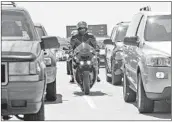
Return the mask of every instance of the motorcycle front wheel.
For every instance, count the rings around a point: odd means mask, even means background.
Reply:
[[[84,71],[83,76],[83,90],[85,94],[85,95],[89,95],[90,91],[90,76],[89,71]]]

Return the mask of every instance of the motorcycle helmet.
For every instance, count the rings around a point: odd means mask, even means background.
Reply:
[[[77,30],[81,29],[82,28],[86,28],[87,30],[87,26],[88,26],[86,22],[82,21],[80,21],[77,25]]]

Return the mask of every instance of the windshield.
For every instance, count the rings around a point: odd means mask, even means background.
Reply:
[[[87,43],[80,43],[82,44],[78,45],[74,51],[76,53],[85,53],[94,52],[96,50],[94,48]]]
[[[123,40],[126,35],[127,29],[128,29],[128,25],[124,26],[119,26],[117,32],[116,39],[115,37],[115,42],[119,41],[123,41]]]
[[[148,41],[169,41],[173,40],[170,38],[172,38],[171,27],[171,15],[160,15],[156,16],[149,16],[147,20],[145,31],[145,40]]]
[[[35,37],[32,35],[34,35],[31,28],[31,24],[25,15],[23,11],[14,11],[6,10],[2,10],[2,19],[1,23],[2,27],[1,25],[2,35],[2,40],[29,40],[27,41],[31,40],[35,40]]]

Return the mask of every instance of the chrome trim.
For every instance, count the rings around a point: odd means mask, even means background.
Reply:
[[[1,81],[1,85],[7,85],[8,81],[8,67],[7,62],[1,62],[1,66],[2,64],[5,65],[5,82],[2,83],[2,81]]]

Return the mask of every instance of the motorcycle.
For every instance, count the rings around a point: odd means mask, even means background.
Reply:
[[[88,95],[90,92],[90,90],[93,86],[97,80],[98,72],[98,62],[97,53],[95,49],[87,43],[82,42],[79,46],[77,46],[75,50],[74,50],[72,63],[73,75],[74,80],[85,94],[86,95]]]

